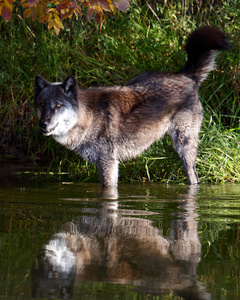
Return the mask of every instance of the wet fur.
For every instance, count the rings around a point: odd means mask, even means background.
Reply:
[[[118,162],[137,156],[167,132],[172,137],[173,145],[179,155],[190,184],[199,184],[195,164],[198,146],[198,138],[203,116],[202,106],[198,97],[198,88],[200,84],[207,76],[208,72],[213,70],[216,51],[229,49],[230,46],[224,34],[214,27],[202,27],[191,34],[187,42],[186,49],[188,56],[188,60],[184,67],[177,73],[170,74],[156,71],[143,74],[134,79],[124,86],[90,88],[85,90],[78,87],[76,80],[70,76],[62,83],[50,83],[38,75],[35,81],[35,104],[43,133],[47,135],[52,135],[55,140],[82,156],[86,160],[92,162],[99,168],[102,186],[116,186],[118,181]]]

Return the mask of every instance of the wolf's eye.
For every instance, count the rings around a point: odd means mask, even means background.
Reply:
[[[40,106],[43,107],[46,105],[44,103],[40,103]]]
[[[60,102],[59,104],[58,102],[56,105],[57,108],[60,108],[61,106]]]

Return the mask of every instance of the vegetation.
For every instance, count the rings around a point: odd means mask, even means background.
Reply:
[[[38,20],[40,23],[44,22],[47,24],[48,30],[53,29],[58,36],[60,31],[60,30],[64,28],[62,21],[66,19],[71,19],[75,16],[78,20],[78,16],[82,14],[82,9],[87,9],[87,17],[90,22],[93,16],[95,20],[99,25],[99,29],[101,29],[101,26],[105,18],[105,12],[111,12],[114,16],[118,9],[125,12],[129,5],[129,0],[83,0],[79,1],[65,0],[23,0],[16,3],[16,0],[0,0],[0,14],[5,21],[9,21],[11,18],[14,7],[15,8],[22,11],[23,9],[22,15],[25,19],[31,17],[32,21]]]
[[[0,75],[0,139],[1,160],[6,161],[22,153],[30,157],[33,162],[40,165],[44,171],[61,173],[66,172],[79,180],[98,181],[98,173],[95,167],[85,162],[75,154],[66,150],[50,138],[43,137],[37,125],[37,119],[33,108],[34,78],[38,73],[52,81],[63,80],[68,74],[73,74],[84,89],[93,86],[123,84],[140,73],[149,70],[177,71],[184,64],[186,57],[183,46],[189,33],[196,28],[204,24],[213,24],[223,29],[230,38],[233,48],[230,52],[219,54],[216,70],[201,87],[200,94],[204,109],[204,120],[200,137],[199,156],[197,162],[197,169],[202,182],[240,182],[240,132],[239,63],[240,59],[239,24],[238,0],[202,2],[197,0],[181,1],[131,1],[126,15],[116,11],[116,16],[107,15],[100,32],[97,25],[89,22],[84,16],[77,21],[73,19],[65,19],[65,30],[60,31],[58,36],[52,31],[47,31],[47,24],[34,22],[30,18],[24,20],[19,13],[13,14],[8,24],[1,18],[0,23],[1,36],[0,49],[2,53]],[[122,164],[120,170],[120,181],[160,181],[187,182],[179,159],[172,148],[170,139],[167,135],[163,140],[158,142],[138,158]]]

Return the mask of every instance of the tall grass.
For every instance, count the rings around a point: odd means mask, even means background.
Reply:
[[[42,165],[47,162],[47,170],[58,172],[68,171],[70,175],[76,177],[80,180],[97,181],[98,177],[96,168],[62,147],[50,138],[42,137],[33,107],[34,81],[35,75],[40,74],[50,80],[57,81],[64,79],[69,74],[75,75],[83,89],[92,86],[122,84],[144,71],[151,70],[176,71],[184,64],[186,57],[183,46],[189,33],[200,25],[213,24],[224,29],[230,38],[233,48],[230,52],[220,54],[216,69],[201,87],[200,95],[205,111],[205,115],[200,140],[200,147],[197,168],[202,181],[221,182],[227,181],[240,182],[240,161],[239,122],[240,118],[239,77],[240,46],[239,37],[239,14],[236,0],[203,2],[191,1],[151,1],[133,1],[127,14],[118,13],[116,17],[108,16],[100,33],[94,23],[89,23],[83,18],[78,21],[72,20],[66,23],[65,29],[58,37],[52,32],[48,32],[43,24],[32,23],[31,20],[24,20],[16,14],[10,23],[0,20],[1,41],[0,46],[1,56],[0,83],[0,127],[2,160],[12,157],[12,153],[24,152],[35,162]],[[145,180],[182,182],[186,180],[180,161],[172,148],[170,139],[167,135],[163,140],[158,142],[138,158],[121,164],[120,179],[124,181]]]

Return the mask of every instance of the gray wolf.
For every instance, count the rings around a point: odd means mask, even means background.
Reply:
[[[212,26],[204,26],[194,31],[189,37],[186,44],[187,61],[181,70],[175,73],[166,73],[159,71],[147,72],[137,77],[123,86],[101,87],[82,89],[78,86],[75,77],[69,76],[65,81],[58,83],[51,83],[39,76],[35,80],[35,105],[42,133],[46,136],[52,136],[56,141],[79,154],[86,160],[96,165],[99,171],[102,186],[117,186],[118,180],[118,166],[120,162],[137,156],[157,140],[163,137],[166,132],[171,136],[173,145],[181,160],[190,184],[200,184],[196,170],[196,160],[198,149],[198,137],[203,117],[203,108],[198,96],[198,88],[213,68],[216,55],[220,50],[230,50],[230,45],[224,33]]]

